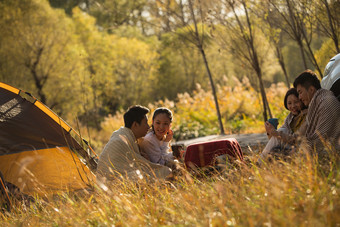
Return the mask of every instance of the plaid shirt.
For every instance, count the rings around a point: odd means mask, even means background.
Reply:
[[[306,119],[307,123],[306,133],[307,147],[310,151],[315,151],[319,154],[325,150],[325,144],[329,142],[333,145],[338,153],[340,150],[340,102],[336,98],[331,91],[323,89],[319,89],[314,95],[309,105]]]

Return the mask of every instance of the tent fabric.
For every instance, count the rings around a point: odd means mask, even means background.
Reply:
[[[64,134],[63,128],[36,106],[17,95],[10,92],[1,90],[0,105],[1,122],[0,131],[0,141],[1,147],[0,154],[10,154],[35,149],[40,149],[66,145],[65,142],[72,143],[70,140],[69,135]],[[79,145],[74,148],[79,149]]]
[[[44,174],[33,174],[34,180],[45,186],[53,191],[57,191],[54,187],[62,189],[69,188],[79,188],[79,186],[72,187],[72,180],[75,185],[80,185],[71,176],[75,174],[87,184],[89,181],[84,180],[83,174],[91,173],[88,167],[94,172],[97,164],[96,161],[97,157],[91,148],[70,126],[46,106],[29,94],[6,84],[0,82],[0,169],[3,173],[6,181],[15,184],[14,182],[21,185],[20,189],[24,189],[29,192],[33,190],[27,188],[29,184],[26,182],[25,184],[18,182],[19,178],[23,179],[17,170],[23,164],[22,160],[34,159],[33,161],[42,172],[47,172]],[[72,169],[76,167],[77,171],[59,172],[54,173],[53,166],[57,169],[61,167],[62,159],[69,166],[64,168]],[[62,186],[55,181],[52,182],[41,180],[45,177],[57,177],[62,182]],[[56,159],[54,164],[45,165],[50,160]],[[8,165],[15,165],[20,165],[16,168],[9,168]],[[80,164],[79,157],[87,164]],[[73,154],[70,156],[61,155],[66,153]],[[33,168],[28,168],[27,171],[31,172]],[[30,176],[27,173],[25,177]],[[35,188],[36,184],[31,186]]]
[[[5,177],[6,181],[16,185],[22,193],[30,195],[38,194],[42,196],[50,194],[54,194],[66,191],[73,191],[85,188],[95,180],[94,175],[75,155],[68,147],[57,147],[46,149],[28,151],[1,156],[0,161],[1,171]]]

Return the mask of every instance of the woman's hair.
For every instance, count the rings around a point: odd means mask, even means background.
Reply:
[[[287,110],[288,110],[288,107],[287,102],[288,96],[293,95],[295,95],[299,100],[299,95],[296,89],[297,88],[290,88],[287,92],[284,98],[284,105]],[[302,109],[304,109],[304,105],[302,103]]]
[[[159,107],[161,108],[157,108],[154,112],[152,120],[154,120],[156,116],[163,113],[167,115],[167,116],[170,120],[171,123],[173,118],[172,112],[169,109],[164,107]]]

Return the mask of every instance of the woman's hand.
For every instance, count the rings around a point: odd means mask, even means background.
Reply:
[[[265,123],[265,127],[267,134],[267,135],[272,136],[272,133],[275,129],[273,125],[267,121]]]
[[[267,121],[265,123],[265,128],[268,136],[277,136],[278,133],[277,132],[272,124]]]
[[[166,142],[170,142],[168,141],[172,140],[173,136],[173,132],[170,128],[168,132],[169,133],[167,133],[164,141]]]

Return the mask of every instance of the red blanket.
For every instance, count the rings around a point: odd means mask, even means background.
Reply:
[[[242,150],[237,140],[233,138],[228,138],[230,139],[225,139],[214,141],[205,142],[189,145],[186,150],[185,158],[184,159],[185,165],[189,168],[194,166],[201,167],[211,165],[215,165],[216,157],[222,155],[226,154],[234,158],[243,161],[243,155]]]

